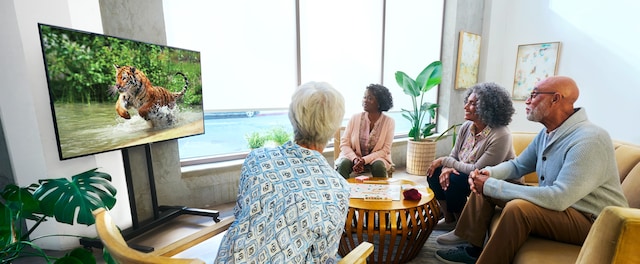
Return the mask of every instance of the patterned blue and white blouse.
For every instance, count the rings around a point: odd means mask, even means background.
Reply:
[[[280,147],[256,149],[247,156],[242,167],[237,201],[234,209],[235,219],[222,240],[215,263],[336,263],[337,250],[344,228],[349,200],[349,186],[344,178],[340,176],[319,152],[304,148],[290,141]]]

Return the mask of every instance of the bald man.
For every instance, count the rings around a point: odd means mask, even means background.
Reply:
[[[574,80],[563,76],[554,76],[539,82],[525,102],[527,119],[544,125],[544,127],[525,150],[516,158],[497,165],[472,172],[469,177],[469,183],[474,194],[470,196],[454,231],[438,237],[438,241],[448,243],[467,241],[471,246],[462,246],[453,249],[436,251],[436,257],[448,263],[512,263],[516,253],[530,234],[575,245],[582,245],[593,223],[603,208],[610,205],[628,207],[628,203],[622,192],[611,138],[605,130],[589,122],[584,108],[573,108],[579,96],[579,90]],[[535,171],[538,176],[539,186],[527,186],[507,181]],[[496,205],[503,208],[494,231],[485,244],[485,239]]]

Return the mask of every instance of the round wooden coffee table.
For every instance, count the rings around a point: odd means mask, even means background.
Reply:
[[[343,235],[339,248],[340,255],[344,256],[363,241],[367,241],[374,244],[374,251],[368,258],[368,263],[404,263],[410,261],[419,253],[440,217],[440,210],[432,190],[423,185],[421,200],[404,200],[403,195],[399,201],[366,201],[360,198],[351,198]],[[413,181],[389,178],[391,181],[387,184],[415,185]],[[383,181],[387,178],[374,178],[373,181]],[[356,183],[356,179],[350,178],[349,183]]]

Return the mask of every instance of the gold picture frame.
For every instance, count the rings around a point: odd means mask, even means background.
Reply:
[[[481,36],[470,32],[460,31],[459,37],[458,56],[455,85],[455,89],[464,89],[472,86],[476,84],[478,80],[478,73],[480,53]]]
[[[561,42],[547,42],[542,43],[519,45],[516,60],[512,97],[513,100],[526,100],[532,91],[536,83],[546,78],[557,74],[558,59],[561,46]]]

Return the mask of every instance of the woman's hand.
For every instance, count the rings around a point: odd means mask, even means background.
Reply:
[[[361,157],[356,157],[353,161],[353,165],[352,170],[357,174],[361,173],[364,171],[364,167],[365,163],[364,159],[360,158]]]
[[[439,177],[439,181],[441,185],[442,189],[446,191],[449,185],[450,181],[449,182],[450,176],[450,174],[453,173],[457,175],[459,175],[459,173],[456,169],[452,168],[443,168],[441,173]]]
[[[432,161],[429,167],[428,166],[427,175],[429,177],[433,176],[435,169],[441,166],[442,166],[443,156]]]

